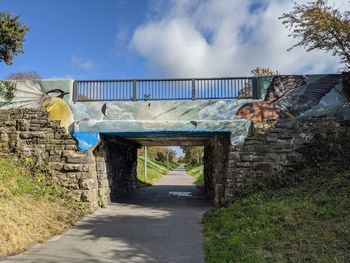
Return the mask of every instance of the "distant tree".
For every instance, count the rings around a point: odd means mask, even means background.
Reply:
[[[184,158],[185,157],[181,156],[177,158],[179,159],[176,161],[180,164],[184,163]]]
[[[166,155],[162,152],[157,152],[157,155],[155,159],[156,159],[156,161],[162,162],[166,162]]]
[[[275,71],[269,68],[259,67],[257,67],[252,70],[251,69],[251,74],[256,77],[260,76],[279,75],[279,71]],[[249,81],[248,81],[244,83],[244,85],[239,92],[237,98],[242,99],[249,98],[251,97],[253,92],[252,89],[252,83]]]
[[[204,164],[203,163],[204,153],[204,149],[203,147],[193,146],[181,146],[181,148],[183,151],[185,155],[184,158],[184,162],[186,163],[190,163],[196,165]]]
[[[25,33],[30,29],[26,25],[18,21],[21,16],[11,16],[11,14],[7,12],[0,12],[0,62],[3,61],[8,65],[12,64],[12,61],[14,57],[23,52],[23,45]]]
[[[167,160],[168,159],[167,161],[171,163],[172,163],[176,162],[176,152],[172,150],[169,150],[168,152],[168,156]]]
[[[299,4],[294,1],[294,6],[292,11],[288,13],[283,13],[279,19],[281,19],[283,24],[291,31],[290,36],[301,40],[289,49],[290,50],[296,47],[303,46],[307,51],[318,50],[323,50],[327,52],[331,52],[333,56],[338,56],[342,64],[344,64],[346,69],[350,70],[350,11],[341,12],[333,7],[329,6],[327,0],[318,0],[316,1],[312,1],[305,4]]]
[[[264,76],[275,75],[279,75],[279,72],[277,70],[275,71],[269,68],[259,67],[254,68],[256,69],[251,70],[251,74],[254,76]]]
[[[22,72],[17,72],[8,74],[6,78],[8,80],[33,80],[42,79],[42,77],[39,72],[33,71],[26,71]]]

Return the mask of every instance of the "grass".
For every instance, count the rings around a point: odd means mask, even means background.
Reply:
[[[148,186],[153,184],[161,178],[161,177],[177,167],[177,164],[173,163],[165,163],[159,162],[155,160],[149,159],[147,161],[147,178],[144,177],[144,157],[139,155],[138,160],[137,171],[137,175],[139,182],[140,186]]]
[[[222,263],[229,262],[349,262],[350,252],[350,169],[346,169],[331,167],[325,167],[321,169],[317,168],[305,169],[298,173],[286,178],[280,178],[271,182],[264,182],[257,188],[244,194],[228,207],[207,212],[204,217],[205,231],[205,249],[207,262],[218,262]]]
[[[205,183],[204,182],[204,176],[203,171],[204,167],[203,165],[197,166],[198,165],[187,164],[189,165],[185,165],[186,172],[190,175],[195,178],[196,185],[200,187],[203,187]]]
[[[17,161],[0,158],[0,256],[4,256],[18,253],[23,251],[35,243],[45,241],[53,235],[60,233],[72,225],[82,216],[88,211],[87,207],[79,203],[72,200],[67,190],[58,186],[49,179],[47,169],[43,166],[35,166],[30,159],[23,161]]]

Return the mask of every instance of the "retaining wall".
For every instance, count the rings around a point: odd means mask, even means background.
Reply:
[[[129,145],[121,145],[116,142],[107,143],[103,140],[95,149],[85,153],[78,149],[76,140],[70,135],[65,132],[64,128],[61,128],[58,121],[50,121],[46,113],[36,110],[31,110],[27,109],[23,110],[15,109],[17,110],[0,110],[0,139],[1,145],[0,156],[6,157],[10,156],[17,159],[32,158],[35,162],[47,164],[55,180],[61,185],[71,190],[75,199],[81,201],[90,203],[92,209],[96,208],[99,204],[108,202],[112,195],[117,196],[119,194],[130,191],[136,187],[136,169],[137,151],[135,146]]]
[[[318,165],[321,163],[330,162],[340,165],[348,165],[350,158],[350,122],[336,117],[321,117],[317,118],[313,118],[282,120],[276,122],[266,123],[256,123],[255,127],[242,145],[229,146],[228,150],[227,169],[223,179],[224,183],[224,191],[220,199],[220,204],[232,201],[237,193],[246,187],[256,182],[261,178],[267,178],[276,175],[287,174],[295,171],[303,166]]]

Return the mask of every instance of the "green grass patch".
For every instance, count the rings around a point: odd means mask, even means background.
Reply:
[[[137,177],[140,185],[143,186],[147,186],[151,185],[160,179],[161,177],[177,167],[177,164],[173,163],[165,163],[159,162],[155,160],[149,159],[147,159],[147,178],[144,177],[144,157],[139,155],[138,159],[137,172]]]
[[[53,235],[60,233],[72,225],[82,216],[88,212],[87,207],[81,203],[73,201],[69,192],[64,188],[60,187],[51,179],[46,166],[35,166],[30,158],[23,161],[18,161],[0,158],[0,256],[8,255],[18,253],[26,249],[32,244],[45,241]]]
[[[341,262],[348,262],[350,254],[350,170],[338,168],[318,168],[306,169],[297,174],[261,183],[255,190],[244,194],[228,207],[214,210],[207,212],[204,217],[205,231],[205,249],[207,262]]]
[[[190,175],[195,178],[196,185],[200,187],[203,187],[205,183],[204,182],[204,166],[202,165],[196,166],[198,165],[187,164],[189,165],[185,165],[186,172]]]

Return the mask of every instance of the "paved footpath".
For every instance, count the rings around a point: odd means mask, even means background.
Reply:
[[[86,217],[77,225],[63,234],[55,237],[43,244],[36,245],[28,251],[18,255],[7,258],[1,262],[46,262],[50,263],[85,262],[97,263],[102,262],[130,263],[137,262],[187,262],[191,263],[204,262],[204,256],[202,234],[203,229],[202,214],[212,207],[196,187],[193,178],[186,174],[185,170],[180,167],[160,179],[154,186],[140,189],[118,201],[109,205],[104,209],[100,209],[92,215]]]

